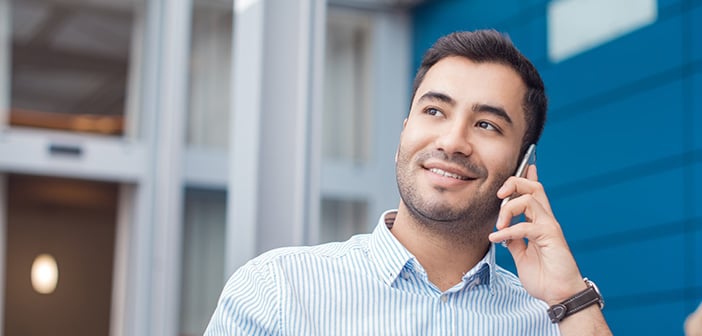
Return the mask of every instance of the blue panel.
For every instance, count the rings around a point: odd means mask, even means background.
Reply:
[[[561,109],[591,97],[605,93],[617,88],[633,84],[642,79],[679,67],[682,63],[683,38],[681,16],[677,15],[636,31],[618,39],[567,60],[544,71],[543,76],[551,98],[551,110],[560,113],[569,113]]]
[[[702,219],[698,218],[696,221],[696,225],[699,229],[695,232],[693,261],[694,265],[692,271],[694,274],[694,281],[693,286],[698,288],[702,287]],[[702,301],[702,296],[699,300]]]
[[[683,234],[677,234],[635,242],[628,242],[594,251],[581,252],[575,251],[575,256],[582,274],[596,281],[603,294],[613,297],[627,297],[673,291],[682,291],[685,287],[685,271],[683,262],[685,249]]]
[[[661,11],[667,10],[674,6],[678,6],[682,4],[683,0],[657,0],[658,3],[659,15]]]
[[[527,5],[530,6],[543,6],[545,7],[546,5],[550,0],[526,0]]]
[[[694,147],[702,150],[702,95],[699,93],[702,92],[702,73],[698,73],[692,77],[692,118],[693,118],[691,127],[693,127]],[[702,44],[701,42],[696,44]],[[699,37],[702,39],[702,36]]]
[[[417,68],[424,52],[440,37],[451,32],[463,30],[472,30],[482,28],[493,28],[500,29],[506,22],[518,19],[528,23],[529,19],[523,15],[542,15],[542,11],[524,11],[525,4],[520,0],[476,1],[446,0],[444,1],[430,1],[418,6],[412,11],[413,21],[412,35],[413,39],[413,62],[412,67],[413,71]]]
[[[702,43],[699,42],[702,41],[702,6],[699,5],[687,15],[691,16],[690,20],[692,29],[691,34],[691,42],[692,56],[693,60],[702,60]]]
[[[551,205],[569,241],[577,241],[656,226],[668,224],[685,219],[684,203],[684,190],[686,182],[684,178],[684,168],[679,168],[650,176],[621,183],[590,191],[582,192],[572,196],[568,195],[551,199]]]
[[[541,15],[532,18],[532,19],[518,25],[509,27],[506,32],[519,50],[536,65],[542,60],[546,59],[546,25],[545,16]]]
[[[681,131],[684,125],[682,81],[675,82],[633,95],[564,120],[554,120],[547,123],[542,140],[539,145],[537,162],[541,178],[545,185],[555,186],[648,162],[684,152],[684,135]]]
[[[693,168],[693,198],[692,202],[694,210],[693,217],[702,218],[702,162],[697,162],[699,163],[694,164],[692,170]],[[699,255],[702,256],[702,254]]]
[[[683,322],[686,316],[685,302],[676,302],[653,305],[643,302],[639,305],[628,307],[624,309],[609,309],[605,308],[604,312],[614,335],[678,335],[683,336]]]

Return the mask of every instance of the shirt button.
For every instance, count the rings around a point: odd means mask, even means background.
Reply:
[[[408,280],[410,277],[411,276],[407,273],[403,273],[402,275],[403,279]]]
[[[448,297],[445,293],[444,295],[441,295],[440,300],[445,303],[448,301]]]

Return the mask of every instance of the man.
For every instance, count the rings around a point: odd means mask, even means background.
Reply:
[[[274,250],[257,257],[235,272],[226,285],[205,335],[556,335],[601,335],[610,333],[600,309],[601,298],[593,286],[583,279],[550,207],[534,166],[530,167],[526,178],[511,177],[528,145],[537,142],[545,121],[546,101],[543,83],[535,68],[505,37],[494,31],[453,33],[439,40],[426,54],[416,76],[410,113],[405,121],[396,157],[396,171],[401,200],[397,210],[384,213],[373,233],[355,236],[346,242]],[[504,241],[515,261],[519,278],[495,265],[495,243]],[[510,226],[511,218],[524,214],[527,221]],[[501,206],[502,198],[514,197]]]
[[[689,315],[685,321],[684,326],[685,336],[702,336],[702,304],[701,303],[697,309]]]

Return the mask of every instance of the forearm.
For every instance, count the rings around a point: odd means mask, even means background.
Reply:
[[[559,328],[563,336],[575,336],[608,335],[612,335],[612,334],[598,305],[594,304],[573,315],[567,317],[560,322],[559,323]]]

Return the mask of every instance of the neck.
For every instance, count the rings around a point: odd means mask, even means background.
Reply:
[[[491,231],[490,225],[482,225],[486,228],[460,238],[453,234],[432,230],[411,215],[401,201],[391,232],[417,259],[426,271],[430,281],[443,292],[454,286],[462,280],[463,275],[475,266],[485,255],[489,248],[490,243],[487,237]]]

